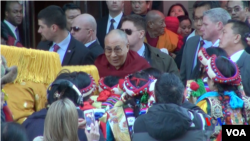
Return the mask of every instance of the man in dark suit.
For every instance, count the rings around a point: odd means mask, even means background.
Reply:
[[[82,65],[93,64],[94,60],[92,56],[90,51],[81,43],[72,37],[68,31],[66,27],[66,18],[62,8],[59,7],[54,5],[51,5],[42,10],[38,13],[38,20],[39,28],[38,33],[39,33],[48,41],[42,41],[39,43],[37,48],[42,50],[53,51],[58,53],[59,54],[62,65],[62,66],[67,65]]]
[[[175,63],[172,57],[167,54],[162,52],[158,49],[149,45],[150,44],[144,43],[144,41],[146,30],[146,25],[145,18],[144,18],[139,15],[133,14],[134,15],[129,15],[124,17],[122,20],[122,24],[121,28],[127,35],[129,42],[129,46],[130,50],[137,52],[140,56],[144,58],[149,62],[151,66],[163,72],[173,73],[179,76],[179,72]]]
[[[228,1],[227,7],[228,7],[227,9],[230,14],[231,15],[233,20],[238,20],[246,23],[250,29],[250,24],[249,20],[250,16],[249,10],[248,6],[249,8],[249,1],[244,1],[240,0],[242,1]],[[250,53],[250,45],[248,45],[245,50],[246,50],[246,52]]]
[[[8,35],[6,36],[11,36],[16,39],[16,40],[20,42],[21,41],[20,39],[19,30],[17,26],[21,24],[23,19],[23,10],[22,6],[19,2],[15,1],[8,1],[6,2],[5,11],[5,18],[3,22],[1,22],[1,28],[4,28]]]
[[[106,3],[109,10],[109,15],[106,16],[97,21],[97,37],[99,41],[101,46],[104,47],[104,39],[106,35],[106,34],[110,32],[110,30],[115,29],[119,29],[121,26],[121,22],[120,24],[121,19],[124,15],[122,11],[124,6],[124,2],[122,1],[107,1]]]
[[[103,47],[100,46],[96,39],[96,26],[97,28],[96,22],[94,18],[94,17],[89,14],[83,14],[78,16],[73,20],[71,30],[71,34],[74,38],[82,43],[90,50],[92,54],[94,59],[96,59],[100,54],[104,53]]]
[[[231,19],[231,17],[227,11],[222,8],[213,8],[203,13],[203,19],[202,21],[203,23],[200,29],[202,33],[202,39],[201,36],[196,36],[192,37],[186,42],[183,53],[181,66],[180,71],[181,79],[184,85],[186,85],[187,80],[193,79],[197,78],[195,76],[197,75],[194,75],[200,72],[199,68],[201,67],[197,67],[195,66],[200,66],[200,61],[198,61],[197,57],[198,51],[201,47],[208,48],[213,46],[214,47],[218,47],[219,45],[219,37],[222,31],[225,24],[227,24],[227,21]]]
[[[235,62],[238,66],[240,70],[242,81],[245,93],[248,96],[250,96],[250,80],[249,76],[250,72],[250,62],[249,64],[250,59],[250,55],[244,50],[247,46],[247,42],[245,38],[245,35],[250,33],[250,29],[247,25],[247,24],[241,21],[231,20],[225,25],[225,26],[221,35],[219,38],[220,40],[220,47],[224,49],[230,57],[231,60]]]

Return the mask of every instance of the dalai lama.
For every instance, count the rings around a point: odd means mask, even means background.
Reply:
[[[103,77],[111,75],[115,76],[124,77],[127,75],[150,67],[150,64],[142,57],[138,55],[138,53],[131,50],[129,50],[129,45],[128,41],[127,36],[122,30],[116,29],[109,32],[106,36],[104,40],[105,45],[104,50],[105,53],[101,55],[96,59],[95,64],[99,72],[100,77]]]
[[[174,51],[177,47],[179,39],[178,35],[171,31],[166,28],[165,20],[165,16],[160,11],[154,10],[152,10],[148,12],[145,18],[146,19],[147,29],[146,38],[145,42],[146,42],[152,46],[157,48],[160,49],[164,48],[168,50],[168,52],[173,53]]]

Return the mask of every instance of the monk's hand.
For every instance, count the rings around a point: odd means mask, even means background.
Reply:
[[[78,121],[78,128],[81,129],[85,129],[86,125],[86,120],[81,118],[79,118]]]
[[[1,89],[0,94],[0,109],[3,109],[4,99],[4,94]]]
[[[176,59],[174,58],[176,58],[176,54],[172,53],[171,54],[172,58]]]
[[[94,125],[92,122],[91,124],[91,128],[89,132],[87,129],[86,127],[85,129],[85,133],[87,137],[87,140],[90,141],[99,141],[100,137],[99,129],[99,125],[97,121],[95,121]]]

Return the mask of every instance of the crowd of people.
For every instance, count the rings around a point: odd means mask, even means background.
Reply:
[[[123,14],[124,1],[106,1],[109,14],[96,21],[94,17],[87,13],[82,13],[80,8],[73,3],[66,4],[62,7],[51,5],[43,9],[38,13],[37,18],[39,27],[38,32],[42,37],[35,50],[24,47],[17,26],[22,22],[23,12],[22,5],[15,1],[7,1],[5,7],[5,19],[1,23],[1,139],[5,141],[101,141],[187,141],[222,140],[222,125],[250,125],[250,117],[250,22],[249,1],[196,1],[193,6],[193,11],[191,16],[180,2],[172,5],[165,16],[161,11],[150,9],[150,1],[131,1],[132,14],[128,15]],[[215,123],[216,119],[221,119],[221,125]],[[207,123],[205,119],[211,119],[211,126]]]

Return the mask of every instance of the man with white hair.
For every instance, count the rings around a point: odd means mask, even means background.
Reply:
[[[186,43],[184,49],[180,71],[182,81],[186,86],[186,81],[191,79],[195,79],[195,74],[199,73],[200,63],[198,60],[197,55],[198,51],[201,47],[208,48],[212,46],[214,47],[218,47],[219,45],[219,37],[222,32],[223,28],[231,18],[230,14],[225,10],[221,8],[213,8],[203,13],[203,23],[201,28],[202,36],[195,36],[190,38]]]
[[[98,57],[98,56],[104,52],[103,48],[100,46],[96,39],[96,33],[97,25],[95,20],[94,17],[89,14],[83,14],[78,16],[73,20],[71,29],[71,33],[73,37],[82,43],[90,50],[92,54],[94,59]]]

